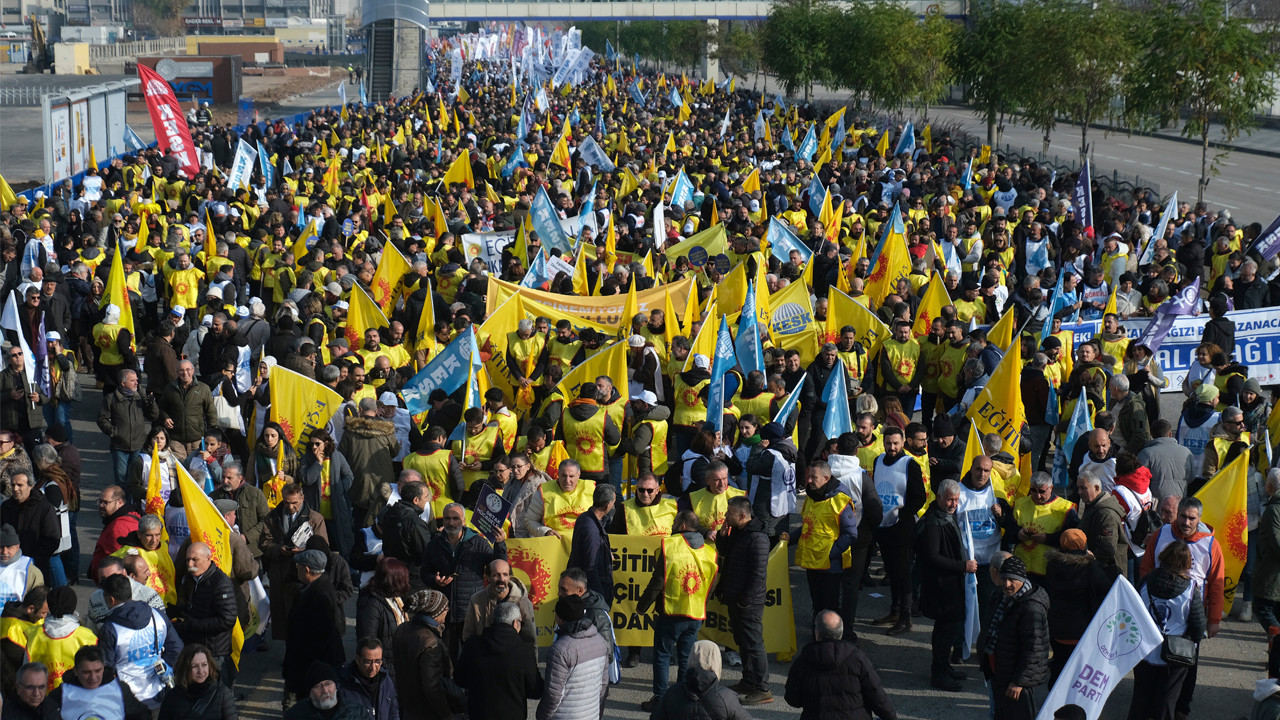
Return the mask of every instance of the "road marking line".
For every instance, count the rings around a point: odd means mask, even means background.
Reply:
[[[1138,150],[1146,152],[1153,152],[1150,148],[1129,144],[1123,143],[1118,143],[1119,146]]]

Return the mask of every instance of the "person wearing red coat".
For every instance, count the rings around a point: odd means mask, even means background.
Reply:
[[[113,485],[107,487],[102,491],[98,504],[98,510],[104,525],[93,552],[88,576],[96,583],[98,578],[98,565],[102,559],[118,550],[124,537],[137,530],[140,516],[127,502],[122,488]]]

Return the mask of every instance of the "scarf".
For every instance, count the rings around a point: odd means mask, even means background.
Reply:
[[[1029,580],[1024,582],[1021,588],[1012,596],[1003,596],[1000,603],[993,613],[987,631],[987,639],[981,651],[988,655],[994,655],[996,650],[1001,627],[1006,613],[1011,607],[1034,589],[1032,584]]]

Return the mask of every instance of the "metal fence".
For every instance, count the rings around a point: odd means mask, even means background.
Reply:
[[[89,49],[91,61],[95,62],[105,60],[136,60],[136,56],[162,54],[186,50],[186,41],[184,37],[176,37],[100,45],[91,45]]]
[[[0,106],[39,106],[44,95],[64,93],[73,88],[63,86],[9,86],[0,88]]]

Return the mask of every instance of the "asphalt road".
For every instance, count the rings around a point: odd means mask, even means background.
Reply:
[[[987,695],[976,668],[968,666],[970,677],[961,693],[944,693],[932,689],[928,682],[930,620],[917,617],[913,631],[898,637],[885,636],[884,630],[862,622],[856,627],[862,646],[876,666],[901,718],[987,718]],[[1258,624],[1225,621],[1220,636],[1202,645],[1199,683],[1193,717],[1232,720],[1249,716],[1254,680],[1264,677],[1265,641]],[[111,482],[106,440],[94,423],[101,395],[90,386],[73,415],[74,438],[84,457],[83,491],[84,497],[79,529],[84,569],[102,526],[94,510],[100,490]],[[284,644],[270,641],[264,651],[248,655],[243,660],[238,689],[245,696],[240,705],[241,717],[255,720],[280,718],[279,702],[283,686],[280,673]],[[638,703],[648,699],[651,675],[650,651],[646,649],[642,666],[623,671],[623,682],[612,688],[607,704],[607,717],[633,720],[646,717]],[[752,716],[766,720],[797,716],[799,711],[783,703],[782,692],[789,666],[771,657],[770,670],[777,701],[749,709]],[[802,646],[812,638],[807,589],[802,571],[792,567],[791,580],[799,641]],[[887,611],[887,587],[864,588],[858,609],[865,619],[881,616]],[[1103,717],[1109,720],[1126,717],[1133,681],[1127,678],[1118,686]],[[346,607],[349,627],[345,637],[350,658],[354,645],[354,598]],[[1176,415],[1182,395],[1166,395],[1161,404],[1165,418]],[[92,588],[85,579],[76,589],[84,608]],[[729,685],[741,679],[739,669],[725,668],[723,679]],[[1049,688],[1038,688],[1037,697],[1043,699]],[[880,573],[879,561],[873,565],[873,572]],[[93,383],[90,377],[81,375],[82,382]]]
[[[1157,184],[1165,197],[1177,190],[1180,200],[1194,202],[1200,170],[1201,153],[1198,145],[1159,137],[1130,135],[1090,128],[1088,135],[1094,148],[1093,167],[1096,174],[1115,171]],[[1260,222],[1264,227],[1275,217],[1280,204],[1280,159],[1246,152],[1231,152],[1220,160],[1221,174],[1212,178],[1206,190],[1205,199],[1212,209],[1228,208],[1236,220],[1243,223]],[[1079,155],[1080,133],[1078,126],[1063,125],[1050,136],[1049,154],[1058,156],[1063,163],[1075,164]],[[1043,133],[1010,120],[1006,124],[1000,143],[1038,154],[1043,148]],[[957,123],[976,136],[985,138],[986,122],[967,109],[958,107],[930,107],[930,117]],[[1275,151],[1280,149],[1280,131],[1259,130],[1257,140],[1277,136]],[[1210,159],[1217,152],[1210,148]]]

